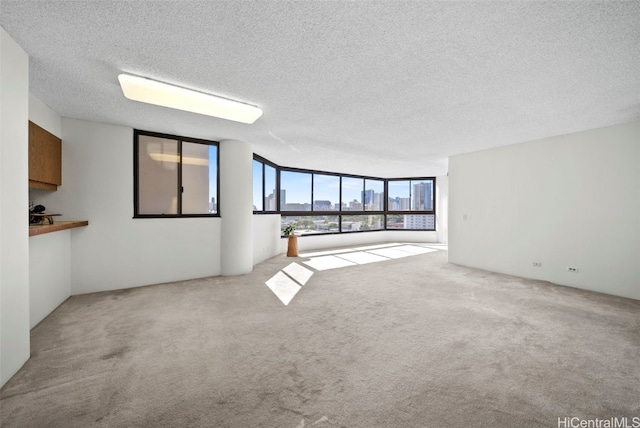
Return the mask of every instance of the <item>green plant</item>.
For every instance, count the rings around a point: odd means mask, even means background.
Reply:
[[[292,234],[295,229],[296,226],[295,223],[287,225],[284,229],[283,232],[284,237],[285,236],[288,236]]]

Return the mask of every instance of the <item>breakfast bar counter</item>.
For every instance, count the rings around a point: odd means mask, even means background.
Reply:
[[[57,221],[52,224],[43,224],[29,225],[29,235],[30,237],[43,234],[64,230],[75,228],[79,227],[88,226],[88,221]]]

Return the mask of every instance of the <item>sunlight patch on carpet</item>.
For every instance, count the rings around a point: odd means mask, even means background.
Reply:
[[[400,250],[396,247],[392,248],[386,248],[370,250],[369,252],[377,255],[389,258],[396,259],[416,255],[409,252]]]
[[[404,245],[402,246],[393,248],[395,249],[407,252],[413,254],[423,254],[435,251],[437,251],[436,249],[417,246],[411,245]]]
[[[349,266],[353,266],[357,264],[335,256],[321,256],[319,257],[315,257],[303,263],[315,269],[320,271],[339,268]]]
[[[284,272],[302,286],[306,284],[313,274],[314,272],[302,266],[297,263],[292,263],[282,269]]]
[[[337,257],[339,257],[358,264],[363,264],[379,262],[389,260],[389,258],[378,255],[366,252],[360,251],[362,252],[356,252],[338,255]]]
[[[313,252],[300,254],[299,257],[306,257],[310,259],[301,262],[314,270],[320,271],[379,262],[413,256],[438,251],[444,248],[437,248],[437,244],[422,244],[398,243],[391,243]],[[265,283],[284,304],[288,305],[300,290],[309,280],[314,272],[298,263],[289,264],[271,278]]]
[[[282,302],[284,305],[288,305],[301,288],[301,286],[282,272],[280,271],[267,281],[266,284],[272,291]]]

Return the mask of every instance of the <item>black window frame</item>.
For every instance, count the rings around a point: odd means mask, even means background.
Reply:
[[[431,176],[396,178],[386,178],[306,169],[278,165],[254,153],[253,159],[275,168],[277,192],[276,211],[255,210],[253,214],[278,214],[282,217],[338,217],[338,231],[310,233],[300,236],[310,236],[340,234],[347,233],[351,234],[356,233],[387,231],[412,231],[431,232],[436,231],[436,177]],[[410,202],[410,211],[389,210],[388,202],[389,198],[388,185],[390,181],[432,181],[432,193],[433,210],[412,210]],[[364,193],[362,193],[362,210],[354,211],[343,209],[342,192],[342,177],[363,179],[363,188],[362,192],[366,192],[366,180],[382,181],[384,195],[382,203],[382,210],[367,210],[364,200]],[[311,174],[311,192],[310,197],[311,205],[309,211],[284,210],[280,208],[281,182],[281,171]],[[315,203],[314,196],[315,174],[330,176],[335,176],[339,178],[339,210],[314,210]],[[434,229],[396,229],[387,227],[389,215],[434,215]],[[384,228],[377,229],[352,231],[344,231],[342,228],[344,216],[372,216],[375,215],[383,215]],[[263,198],[264,196],[264,165],[263,167]],[[410,183],[410,201],[412,189]]]
[[[401,178],[391,178],[385,180],[385,203],[387,207],[386,212],[386,216],[397,215],[434,215],[434,229],[400,229],[388,228],[387,224],[389,219],[385,218],[385,230],[396,231],[436,231],[436,204],[437,200],[436,193],[436,177],[405,177]],[[388,187],[389,183],[395,181],[409,181],[409,210],[393,210],[388,208],[389,194]],[[431,210],[415,210],[412,208],[413,194],[412,181],[431,181],[432,195],[432,200],[433,206]]]
[[[134,177],[133,184],[134,188],[133,215],[133,219],[150,218],[187,218],[210,217],[220,217],[220,149],[219,142],[215,141],[174,135],[143,130],[134,129],[133,148],[134,171],[133,172]],[[178,141],[178,154],[180,157],[178,164],[177,194],[181,196],[178,201],[178,214],[139,214],[139,207],[139,136],[146,136],[174,140]],[[193,214],[182,214],[182,195],[183,191],[182,180],[182,142],[201,144],[216,147],[216,203],[217,207],[215,213]]]

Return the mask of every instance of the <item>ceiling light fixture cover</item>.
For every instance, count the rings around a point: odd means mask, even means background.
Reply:
[[[183,88],[149,79],[121,73],[118,77],[124,96],[129,99],[142,102],[187,111],[216,117],[248,124],[254,123],[262,114],[262,110],[255,106]]]

